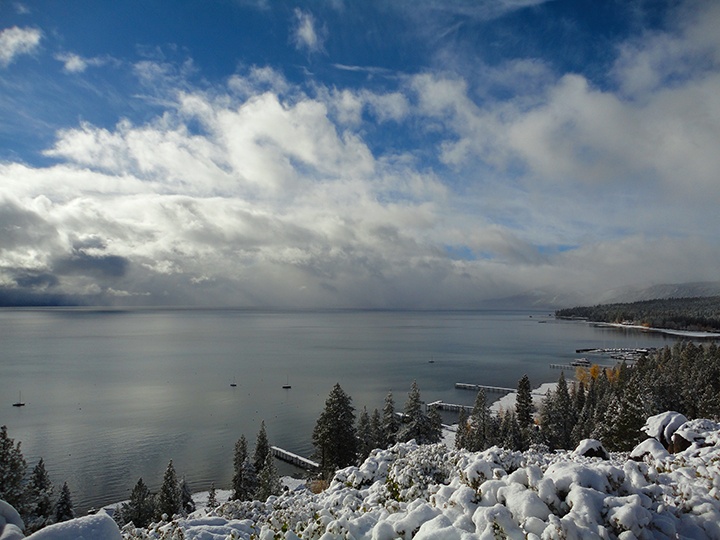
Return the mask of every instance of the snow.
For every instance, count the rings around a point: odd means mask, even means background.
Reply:
[[[680,413],[673,411],[668,411],[648,418],[641,430],[647,434],[648,436],[661,442],[666,448],[672,440],[672,436],[679,427],[688,421],[686,417]]]
[[[96,514],[86,516],[72,520],[51,525],[27,537],[28,540],[122,540],[122,536],[120,530],[114,520],[106,513],[101,511]]]
[[[228,501],[214,509],[201,508],[190,515],[152,524],[146,529],[124,528],[121,532],[104,512],[49,527],[29,537],[33,540],[103,539],[143,540],[184,538],[188,540],[315,539],[352,538],[356,540],[435,539],[464,540],[492,538],[543,539],[566,538],[638,539],[642,540],[680,538],[720,539],[720,424],[706,420],[693,420],[676,426],[678,415],[670,413],[648,419],[644,430],[660,438],[680,434],[688,441],[688,449],[673,454],[664,449],[656,438],[643,442],[630,454],[609,454],[609,460],[585,455],[587,451],[602,448],[598,441],[586,440],[573,451],[543,453],[533,449],[519,453],[496,447],[478,453],[451,449],[442,444],[418,445],[413,441],[374,451],[362,465],[338,470],[326,491],[315,494],[299,485],[265,501]]]

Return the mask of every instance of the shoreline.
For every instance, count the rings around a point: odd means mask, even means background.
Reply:
[[[601,322],[586,320],[589,323],[601,327],[625,328],[637,330],[664,334],[679,337],[687,337],[701,339],[720,339],[720,332],[707,332],[695,331],[677,330],[643,326],[643,325]]]

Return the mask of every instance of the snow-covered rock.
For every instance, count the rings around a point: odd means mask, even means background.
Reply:
[[[573,456],[597,457],[606,460],[610,458],[610,456],[603,446],[601,442],[595,439],[585,439],[581,441],[573,452]]]
[[[641,430],[646,433],[649,437],[653,438],[659,441],[666,449],[670,448],[672,441],[672,437],[676,430],[683,424],[689,420],[680,413],[673,411],[668,411],[648,418]]]

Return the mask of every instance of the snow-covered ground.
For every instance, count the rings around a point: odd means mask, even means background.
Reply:
[[[200,509],[189,516],[151,525],[148,529],[124,528],[121,532],[104,513],[49,527],[27,538],[31,540],[106,539],[171,539],[202,540],[251,539],[327,539],[342,538],[392,540],[399,538],[458,540],[505,538],[528,539],[720,539],[720,424],[706,420],[695,420],[678,425],[677,417],[669,414],[649,419],[643,431],[654,436],[671,437],[673,430],[689,441],[690,447],[673,455],[663,449],[657,439],[638,448],[636,462],[626,454],[613,454],[606,460],[584,456],[583,450],[597,449],[598,443],[586,440],[575,452],[544,453],[534,450],[519,453],[496,448],[477,453],[451,450],[442,444],[421,446],[409,441],[374,453],[359,467],[350,467],[337,472],[329,488],[317,495],[300,487],[263,502],[226,502],[216,509]]]
[[[641,325],[618,323],[604,323],[590,322],[593,324],[600,326],[605,326],[623,328],[628,328],[660,333],[681,337],[690,338],[701,338],[715,339],[720,338],[720,333],[712,332],[688,331],[649,327]]]

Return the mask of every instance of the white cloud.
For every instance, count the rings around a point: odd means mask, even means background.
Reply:
[[[54,55],[56,59],[64,64],[63,69],[68,73],[81,73],[91,66],[95,67],[103,65],[107,62],[107,59],[99,58],[85,58],[73,53],[62,53]]]
[[[294,17],[295,17],[292,40],[298,50],[304,50],[310,53],[322,52],[324,49],[324,41],[326,37],[326,32],[323,27],[318,27],[317,23],[313,15],[298,8],[294,9]]]
[[[18,28],[17,26],[0,31],[0,67],[8,67],[19,55],[26,54],[30,54],[36,50],[42,37],[42,33],[39,29],[27,28]]]

